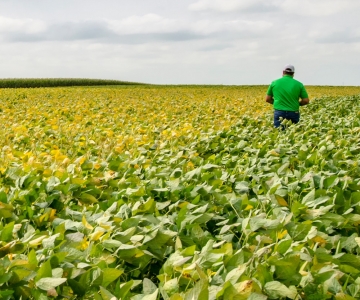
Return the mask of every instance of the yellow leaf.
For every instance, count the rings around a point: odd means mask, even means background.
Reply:
[[[275,195],[275,197],[280,206],[284,206],[288,207],[288,204],[286,200],[282,197],[278,195]]]
[[[100,223],[99,226],[106,230],[110,230],[111,229],[111,225],[104,223]]]
[[[49,221],[51,221],[52,222],[56,217],[55,218],[56,210],[57,209],[52,209],[49,216]]]
[[[243,295],[245,294],[249,294],[250,296],[250,293],[253,287],[253,281],[251,280],[246,280],[242,282],[240,282],[235,284],[234,287],[237,291]]]
[[[113,220],[115,223],[119,223],[123,221],[123,219],[118,217],[114,217]]]
[[[187,163],[187,167],[190,169],[193,169],[194,168],[194,164],[190,161]]]
[[[288,232],[286,231],[288,230],[284,230],[282,231],[277,233],[278,240],[279,239],[281,239],[286,236]]]
[[[79,178],[72,178],[71,181],[72,184],[76,184],[83,185],[86,181],[86,180]]]
[[[84,226],[86,228],[90,230],[93,230],[93,226],[90,225],[87,221],[84,215],[83,215],[82,219],[82,223]]]
[[[327,241],[321,237],[320,236],[316,236],[312,239],[315,243],[316,242],[323,245],[327,243]]]
[[[84,250],[88,248],[89,244],[89,242],[88,242],[86,237],[85,236],[79,247],[80,250]]]
[[[37,246],[41,244],[43,239],[44,239],[48,236],[41,236],[29,242],[29,244],[32,248],[33,247]]]
[[[115,152],[119,153],[123,152],[124,146],[123,145],[119,145],[115,147],[114,150]]]
[[[279,157],[280,156],[278,152],[277,153],[274,149],[269,152],[270,155]]]
[[[62,177],[64,174],[62,169],[58,169],[60,170],[55,171],[54,176],[58,178],[62,178]]]
[[[140,257],[144,255],[144,252],[143,251],[139,251],[141,252],[136,253],[134,257],[136,258]]]
[[[45,171],[44,169],[43,176],[46,177],[50,177],[52,174],[52,170],[48,169],[46,169]]]
[[[61,164],[66,166],[67,165],[70,163],[70,160],[67,156],[61,163]]]
[[[188,205],[190,203],[186,201],[184,202],[183,202],[179,204],[178,205],[179,208],[182,208]]]
[[[81,165],[85,162],[86,158],[85,156],[80,156],[82,157],[77,158],[75,161],[76,164]]]
[[[248,204],[245,208],[244,210],[246,211],[249,210],[250,210],[254,207],[252,205]]]
[[[104,231],[101,231],[99,230],[94,232],[89,236],[89,240],[94,241],[100,240],[99,239],[104,233]]]

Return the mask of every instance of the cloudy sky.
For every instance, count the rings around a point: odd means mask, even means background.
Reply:
[[[296,66],[296,77],[306,85],[360,85],[360,0],[126,0],[0,0],[0,78],[68,77],[113,79],[160,84],[266,84],[280,76],[284,65],[290,63]]]

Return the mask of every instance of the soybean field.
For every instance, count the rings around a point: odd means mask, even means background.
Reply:
[[[360,87],[311,86],[307,88],[311,103],[301,108],[301,122],[282,131],[272,127],[272,106],[264,102],[267,86],[150,86],[140,85],[0,89],[0,299],[130,299],[134,300],[251,299],[360,299]]]

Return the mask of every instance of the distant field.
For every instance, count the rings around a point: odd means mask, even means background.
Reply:
[[[136,85],[141,83],[130,82],[115,80],[92,79],[74,78],[11,78],[7,79],[0,79],[0,88],[28,88],[51,87],[78,86],[96,86],[119,85]]]
[[[272,107],[264,101],[267,86],[184,86],[117,85],[113,86],[25,88],[0,88],[0,299],[127,299],[166,300],[219,299],[360,299],[360,242],[358,226],[360,222],[360,87],[308,86],[311,104],[301,108],[301,123],[289,127],[283,132],[272,127]]]
[[[263,101],[267,86],[170,86],[125,85],[110,87],[65,87],[28,89],[24,88],[12,89],[0,89],[0,122],[3,128],[0,133],[0,146],[34,154],[33,159],[43,161],[40,153],[56,149],[71,160],[75,160],[81,153],[85,154],[90,140],[92,151],[99,149],[100,156],[105,157],[114,151],[136,150],[138,146],[148,147],[155,144],[170,143],[179,143],[183,145],[202,132],[209,132],[226,129],[234,125],[244,116],[258,118],[272,111],[272,107]],[[313,101],[321,97],[334,97],[360,94],[360,87],[308,86],[309,97]],[[11,164],[12,160],[1,158],[2,166]],[[15,161],[22,158],[14,156]],[[79,145],[75,151],[75,145]]]

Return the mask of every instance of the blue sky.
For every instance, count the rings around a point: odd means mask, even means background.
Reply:
[[[295,65],[296,70],[295,77],[307,85],[360,85],[360,17],[360,1],[356,0],[177,0],[136,0],[130,1],[116,0],[0,0],[0,78],[69,77],[113,79],[161,84],[266,84],[281,75],[282,67],[289,63]]]

